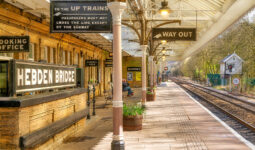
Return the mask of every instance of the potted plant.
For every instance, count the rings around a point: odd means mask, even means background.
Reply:
[[[155,85],[152,89],[153,92],[156,96],[156,91],[157,87]]]
[[[142,128],[142,121],[143,117],[144,109],[141,105],[128,105],[124,104],[123,109],[123,127],[124,131],[134,131],[141,130]]]
[[[94,83],[93,79],[90,79],[89,82],[89,84],[93,84]]]
[[[156,93],[155,95],[155,90],[153,89],[149,89],[146,94],[146,101],[155,101]]]

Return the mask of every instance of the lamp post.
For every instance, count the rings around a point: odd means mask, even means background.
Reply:
[[[110,10],[112,15],[113,21],[113,74],[114,78],[113,83],[113,91],[114,89],[113,96],[113,136],[111,145],[111,149],[114,150],[124,150],[125,148],[123,133],[123,113],[122,88],[122,64],[121,43],[121,15],[124,10],[126,7],[126,3],[122,2],[110,2],[109,4],[108,2],[108,7]]]

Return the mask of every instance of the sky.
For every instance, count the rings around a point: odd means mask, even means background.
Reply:
[[[250,12],[249,11],[248,16],[249,22],[254,22],[255,24],[255,8]]]

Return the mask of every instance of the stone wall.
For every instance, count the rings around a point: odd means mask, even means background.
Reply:
[[[48,102],[30,106],[26,107],[5,107],[7,108],[0,107],[0,149],[19,149],[20,136],[28,135],[34,132],[49,126],[50,125],[55,122],[65,118],[71,116],[76,112],[83,110],[87,107],[86,101],[87,93],[82,93],[77,95],[73,95],[69,97],[59,99]],[[86,119],[84,117],[83,119],[66,128],[64,131],[57,134],[52,138],[51,138],[45,143],[39,146],[32,148],[33,149],[44,149],[53,148],[60,144],[64,139],[66,137],[77,132],[85,127],[85,123]]]

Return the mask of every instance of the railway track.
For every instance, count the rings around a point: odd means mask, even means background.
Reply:
[[[254,139],[255,135],[255,104],[254,102],[245,100],[234,96],[222,93],[221,92],[194,84],[174,78],[173,81],[178,84],[183,88],[193,94],[200,99],[207,102],[208,103],[214,107],[218,109],[224,113],[229,117],[235,120],[253,132],[252,135]]]

